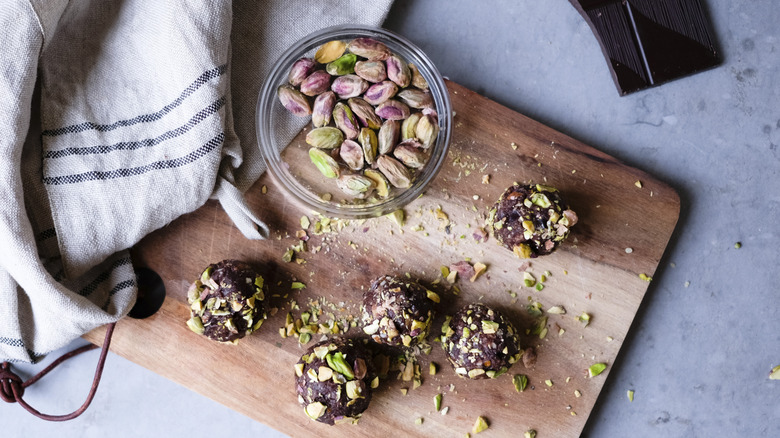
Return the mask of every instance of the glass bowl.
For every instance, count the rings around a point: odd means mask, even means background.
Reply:
[[[287,50],[274,65],[260,92],[257,107],[257,135],[260,149],[267,168],[288,194],[302,205],[329,217],[357,219],[381,216],[401,208],[419,196],[436,175],[446,157],[451,135],[452,113],[449,93],[441,75],[428,57],[417,47],[404,37],[380,28],[356,25],[331,27],[315,32],[302,39]],[[310,147],[305,141],[305,133],[314,128],[310,117],[299,117],[291,114],[281,103],[277,94],[277,87],[287,83],[290,69],[295,61],[304,57],[313,58],[316,50],[325,43],[334,40],[350,41],[360,37],[372,38],[385,44],[393,52],[409,63],[413,63],[427,82],[438,117],[439,134],[428,150],[429,157],[425,166],[417,171],[410,187],[403,189],[393,188],[385,199],[376,197],[366,200],[356,200],[344,193],[337,187],[334,179],[325,178],[310,161],[308,154]]]

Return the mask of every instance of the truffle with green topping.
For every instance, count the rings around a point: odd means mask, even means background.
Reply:
[[[578,219],[576,214],[563,199],[557,189],[539,184],[523,185],[515,184],[506,190],[489,212],[487,225],[498,242],[515,253],[519,258],[533,258],[552,253],[568,235],[572,226],[576,224]]]
[[[451,317],[446,318],[442,328],[442,345],[449,360],[455,369],[456,374],[462,377],[473,379],[495,378],[506,372],[511,366],[519,360],[522,354],[517,333],[511,322],[500,313],[482,304],[469,304],[458,311]]]
[[[363,331],[378,343],[394,346],[412,347],[425,340],[430,330],[431,323],[435,315],[434,306],[440,300],[438,295],[413,281],[387,275],[375,279],[363,297]]]
[[[295,366],[296,380],[296,393],[305,413],[309,418],[327,424],[356,423],[370,403],[372,390],[378,386],[379,381],[374,368],[371,354],[362,341],[336,337],[316,344],[308,349]]]
[[[233,343],[256,330],[261,326],[266,316],[264,301],[264,279],[247,263],[236,260],[225,260],[218,263],[209,265],[189,288],[187,296],[191,311],[191,317],[187,322],[188,327],[194,332],[220,342]]]

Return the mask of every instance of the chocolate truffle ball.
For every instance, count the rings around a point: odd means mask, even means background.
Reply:
[[[470,304],[456,312],[451,318],[447,318],[442,328],[443,334],[442,345],[457,374],[462,377],[473,379],[495,378],[506,372],[512,365],[520,359],[521,355],[517,333],[512,324],[500,313],[482,304]]]
[[[375,342],[395,346],[412,347],[425,340],[430,330],[431,323],[434,317],[434,304],[439,301],[438,295],[413,281],[386,275],[375,279],[363,297],[363,314],[364,332],[369,335]]]
[[[194,332],[216,341],[233,343],[256,330],[261,326],[266,316],[264,302],[264,280],[249,264],[236,260],[225,260],[218,263],[209,265],[202,273],[199,279],[190,286],[188,293],[188,300],[191,310],[191,317],[187,322],[188,327]]]
[[[537,184],[525,185],[515,184],[506,190],[489,212],[487,225],[498,242],[515,253],[519,258],[533,258],[552,253],[568,235],[571,227],[577,222],[577,214],[569,208],[556,188]]]
[[[379,380],[374,369],[371,354],[362,341],[336,337],[316,344],[309,348],[295,366],[296,378],[296,390],[300,404],[304,407],[304,412],[312,419],[326,424],[355,423],[370,404],[372,390],[378,386]]]

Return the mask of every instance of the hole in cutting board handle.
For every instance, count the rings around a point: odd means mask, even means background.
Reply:
[[[138,296],[135,304],[128,314],[131,318],[142,319],[149,317],[158,311],[161,307],[165,298],[166,293],[164,283],[161,277],[154,271],[148,268],[141,267],[135,269],[136,279],[138,286]]]

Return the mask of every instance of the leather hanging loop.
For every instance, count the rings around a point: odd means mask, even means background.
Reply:
[[[91,388],[86,400],[80,408],[68,414],[62,415],[55,415],[43,414],[28,404],[23,399],[24,389],[36,382],[66,360],[84,352],[97,348],[97,346],[90,344],[76,349],[60,357],[36,375],[23,382],[21,378],[12,371],[9,362],[0,363],[0,397],[4,401],[10,403],[17,403],[29,412],[39,418],[49,421],[67,421],[78,417],[89,407],[96,393],[102,374],[115,324],[113,323],[108,325],[103,345],[96,369]]]

